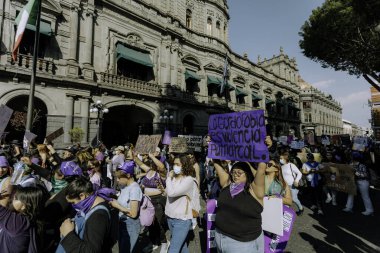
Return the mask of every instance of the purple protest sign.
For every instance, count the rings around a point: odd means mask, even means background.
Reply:
[[[278,235],[265,232],[264,233],[264,239],[265,253],[277,253],[284,252],[285,249],[288,241],[289,241],[296,215],[293,209],[285,205],[283,205],[283,236]]]
[[[215,239],[215,216],[216,212],[217,202],[215,199],[212,199],[207,201],[207,209],[206,207],[207,213],[207,218],[206,216],[207,222],[207,236],[206,243],[207,241],[206,249],[206,253],[210,253],[212,250],[212,249],[216,247],[215,244],[214,237]]]
[[[208,157],[211,158],[226,160],[256,162],[269,161],[269,153],[265,143],[266,133],[264,110],[255,110],[224,114],[211,115],[209,119],[208,129],[211,140],[208,150]]]
[[[163,139],[162,144],[166,145],[170,145],[171,143],[171,138],[173,137],[171,131],[167,130],[166,129],[164,135]]]

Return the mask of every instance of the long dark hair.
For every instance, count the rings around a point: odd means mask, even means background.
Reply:
[[[25,209],[19,213],[26,216],[30,222],[32,226],[36,228],[36,244],[38,249],[42,249],[44,244],[44,235],[43,237],[44,231],[43,212],[46,202],[49,198],[49,194],[46,188],[42,186],[38,185],[35,187],[28,187],[14,186],[12,195],[13,195],[14,199],[21,201],[25,205]]]

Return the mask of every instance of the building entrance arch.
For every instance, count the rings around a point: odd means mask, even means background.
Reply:
[[[16,140],[22,141],[25,133],[26,117],[28,102],[28,95],[19,95],[9,100],[6,105],[14,111],[12,116],[6,128],[5,132],[8,132],[6,139],[7,141]],[[48,112],[46,104],[39,98],[35,97],[34,100],[34,106],[32,122],[32,127],[31,132],[37,135],[36,139],[35,139],[37,143],[43,143],[44,139],[46,135],[47,119],[47,114]]]
[[[135,144],[139,134],[144,134],[149,135],[153,133],[153,121],[154,115],[149,111],[140,107],[131,105],[117,105],[109,108],[109,113],[105,114],[104,115],[102,126],[102,142],[108,147],[118,145],[122,145],[128,142],[134,144]]]

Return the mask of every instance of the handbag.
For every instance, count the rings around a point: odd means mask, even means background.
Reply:
[[[298,186],[295,186],[293,182],[292,188],[293,187],[296,188],[300,188],[307,187],[307,182],[305,177],[302,173],[302,176],[298,183]],[[292,175],[294,179],[294,182],[296,178],[295,178],[292,168],[291,164],[290,163],[290,167]]]

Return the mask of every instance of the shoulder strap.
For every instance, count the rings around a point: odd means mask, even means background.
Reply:
[[[292,169],[291,163],[289,163],[292,175],[292,176],[295,181],[296,176],[295,178],[294,173]]]
[[[104,210],[106,211],[109,218],[111,218],[108,208],[107,209],[104,205],[98,204],[98,205],[91,209],[85,216],[85,220],[86,220],[97,210]]]

